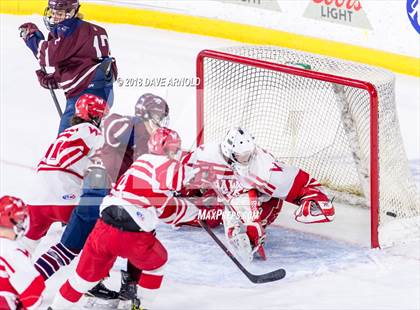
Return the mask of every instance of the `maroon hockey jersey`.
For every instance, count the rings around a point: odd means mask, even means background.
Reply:
[[[28,42],[28,46],[34,46],[34,53],[42,66],[53,67],[55,68],[54,76],[60,88],[64,90],[66,97],[70,98],[78,94],[88,87],[103,59],[110,56],[110,52],[107,32],[101,27],[79,19],[75,18],[64,22],[53,33],[49,33],[48,40],[41,40],[35,45]],[[117,70],[115,62],[111,65],[115,78],[117,74]]]
[[[150,136],[143,122],[139,122],[133,117],[116,114],[112,114],[103,120],[103,133],[105,140],[104,146],[96,153],[104,165],[110,177],[112,182],[115,182],[131,165],[139,156],[148,152],[147,142],[148,142]]]

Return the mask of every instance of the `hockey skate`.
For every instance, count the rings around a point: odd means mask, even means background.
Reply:
[[[118,306],[119,300],[119,293],[108,289],[101,281],[98,284],[86,293],[85,292],[86,301],[83,308],[96,309],[114,309]]]
[[[128,272],[121,270],[121,286],[119,294],[119,298],[120,300],[118,304],[118,309],[140,309],[140,302],[137,296],[137,281],[133,280]]]
[[[93,297],[106,300],[118,299],[119,297],[119,293],[108,289],[104,284],[103,284],[101,280],[97,285],[87,292],[85,295],[89,297]]]

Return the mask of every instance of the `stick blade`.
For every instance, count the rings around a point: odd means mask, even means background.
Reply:
[[[257,275],[249,274],[248,278],[249,278],[251,282],[258,284],[266,283],[271,282],[277,281],[282,279],[286,276],[286,272],[285,269],[279,269],[265,274]]]

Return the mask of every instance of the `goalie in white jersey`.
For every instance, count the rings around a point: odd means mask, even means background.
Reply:
[[[211,143],[202,145],[187,158],[187,165],[191,168],[187,179],[193,179],[192,183],[202,188],[207,185],[208,190],[204,195],[209,196],[214,195],[227,206],[224,211],[229,211],[223,218],[226,236],[236,250],[238,255],[248,260],[252,260],[257,251],[264,260],[265,256],[263,245],[266,237],[265,232],[265,227],[274,221],[281,210],[284,201],[298,205],[295,215],[296,221],[304,223],[314,223],[329,222],[333,220],[335,213],[333,205],[325,194],[321,191],[319,183],[306,172],[296,167],[290,166],[278,161],[269,153],[255,144],[254,139],[247,131],[236,126],[228,131],[221,143]],[[234,214],[239,216],[227,216]],[[218,220],[222,221],[221,215]]]
[[[176,193],[182,188],[184,177],[184,168],[179,160],[181,141],[179,135],[174,131],[164,127],[156,129],[150,138],[148,144],[150,154],[142,154],[120,178],[109,195],[105,197],[101,206],[101,216],[87,240],[75,273],[61,288],[52,305],[52,309],[65,309],[70,307],[80,299],[84,293],[108,274],[118,256],[128,259],[130,263],[142,271],[137,284],[140,288],[139,295],[143,307],[150,309],[153,300],[161,285],[167,260],[167,252],[165,248],[156,237],[155,230],[156,226],[159,221],[175,226],[181,223],[188,222],[197,217],[198,211],[197,207],[186,199],[177,197]],[[133,309],[139,309],[136,305]]]
[[[45,288],[45,284],[41,275],[37,272],[32,264],[30,253],[20,244],[16,240],[22,237],[26,232],[28,228],[29,222],[27,207],[21,199],[10,196],[5,196],[0,198],[0,309],[5,310],[12,310],[35,309],[41,304],[42,298],[42,293]]]
[[[58,135],[55,141],[51,144],[46,153],[38,165],[36,183],[32,192],[36,195],[29,201],[28,208],[30,216],[30,228],[23,240],[33,252],[41,238],[45,235],[53,222],[60,222],[67,223],[74,208],[78,203],[81,195],[83,178],[92,162],[90,158],[104,144],[104,139],[99,128],[102,118],[109,112],[106,101],[94,95],[85,94],[78,99],[75,105],[76,111],[72,121],[72,126]]]

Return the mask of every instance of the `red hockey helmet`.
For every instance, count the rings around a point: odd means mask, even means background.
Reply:
[[[148,144],[148,148],[150,153],[158,155],[166,155],[170,152],[176,153],[180,149],[181,145],[181,139],[177,132],[165,127],[160,128],[156,129],[149,139]]]
[[[144,120],[151,120],[161,127],[165,127],[169,125],[169,107],[166,101],[162,98],[156,95],[150,93],[146,93],[141,96],[138,100],[135,106],[135,115],[142,118]]]
[[[25,203],[20,199],[16,197],[10,196],[4,196],[0,198],[0,226],[8,228],[13,228],[15,232],[18,236],[22,235],[26,232],[29,227],[29,220],[27,207]]]
[[[75,105],[75,115],[80,118],[93,123],[98,126],[101,119],[109,113],[109,110],[106,101],[99,97],[91,94],[84,94],[78,99]]]

